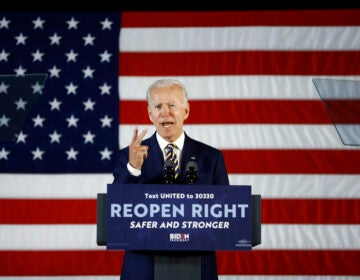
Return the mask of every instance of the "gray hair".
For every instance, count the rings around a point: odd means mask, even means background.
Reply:
[[[183,95],[184,99],[184,103],[185,105],[188,101],[188,96],[187,91],[185,87],[182,83],[177,80],[173,79],[159,79],[161,80],[157,80],[150,85],[146,93],[146,98],[148,106],[150,105],[150,94],[153,88],[157,88],[166,87],[174,85],[178,85],[182,90]]]

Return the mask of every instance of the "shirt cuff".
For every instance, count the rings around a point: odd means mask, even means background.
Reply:
[[[140,176],[141,174],[141,170],[139,170],[131,166],[130,163],[127,163],[127,168],[131,175],[136,176]]]

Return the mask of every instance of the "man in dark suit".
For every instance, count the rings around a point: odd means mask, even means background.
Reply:
[[[150,138],[143,140],[147,130],[140,132],[135,128],[130,145],[119,151],[117,161],[114,170],[114,183],[164,184],[164,164],[167,152],[166,148],[169,143],[175,144],[174,151],[178,160],[180,173],[174,184],[185,184],[185,167],[190,160],[197,162],[198,178],[195,184],[229,185],[228,175],[222,154],[219,150],[189,137],[183,130],[184,121],[188,118],[190,110],[186,89],[179,81],[168,79],[154,81],[147,91],[148,115],[157,130]],[[170,254],[175,258],[184,256],[184,252],[169,252],[133,251],[126,251],[121,274],[121,280],[154,280],[154,254]],[[205,252],[188,252],[188,254],[201,256],[201,280],[217,280],[216,253],[210,250]]]

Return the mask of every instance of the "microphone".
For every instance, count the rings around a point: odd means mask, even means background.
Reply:
[[[175,173],[174,166],[173,162],[169,159],[165,161],[164,166],[164,170],[163,168],[164,174],[164,180],[166,184],[173,184],[174,180]]]
[[[194,182],[196,182],[198,178],[198,166],[196,162],[192,160],[193,161],[189,161],[186,166],[185,180],[187,184],[194,184]]]

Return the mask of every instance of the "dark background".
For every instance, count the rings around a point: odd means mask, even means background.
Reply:
[[[54,0],[23,0],[19,1],[13,0],[1,0],[0,9],[0,13],[3,11],[153,11],[190,10],[194,11],[207,10],[267,10],[312,9],[343,9],[360,8],[360,1],[350,0],[296,0],[218,0]]]

